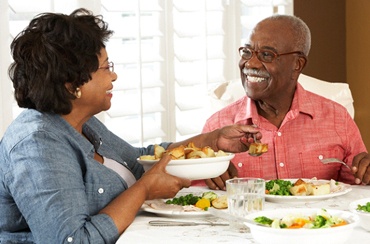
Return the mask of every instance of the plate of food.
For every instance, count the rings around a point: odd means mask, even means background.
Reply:
[[[266,193],[265,197],[266,201],[275,202],[286,202],[293,201],[291,202],[302,201],[317,201],[321,200],[335,197],[343,195],[351,191],[352,189],[350,185],[333,180],[319,180],[315,178],[310,179],[283,179],[271,180],[266,182]]]
[[[201,194],[195,194],[191,193],[181,196],[176,197],[171,199],[158,199],[146,201],[140,209],[146,212],[153,213],[159,216],[175,218],[180,217],[201,217],[213,215],[208,212],[208,208],[214,208],[220,210],[227,209],[227,195],[219,195],[212,191],[208,191]]]

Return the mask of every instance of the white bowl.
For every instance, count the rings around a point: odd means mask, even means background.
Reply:
[[[354,213],[358,215],[360,219],[360,226],[365,229],[365,230],[370,231],[370,213],[362,212],[356,210],[359,204],[360,205],[366,205],[366,203],[370,202],[370,198],[364,198],[362,199],[361,199],[351,202],[349,206],[349,210]]]
[[[346,220],[349,224],[332,228],[312,229],[278,229],[257,225],[258,224],[245,223],[250,229],[254,239],[260,243],[272,243],[276,244],[297,243],[301,244],[324,243],[333,243],[337,244],[342,243],[348,243],[354,228],[359,223],[359,216],[348,211],[332,210],[327,209],[328,213],[333,216],[338,216]],[[252,221],[255,217],[262,216],[267,217],[271,219],[276,218],[281,218],[290,214],[300,214],[310,216],[317,213],[319,209],[315,208],[281,208],[283,209],[267,210],[261,211],[245,216]]]
[[[172,175],[193,180],[207,179],[217,177],[224,173],[227,169],[229,165],[230,161],[235,155],[228,152],[226,156],[213,157],[205,158],[189,159],[175,160],[171,160],[166,167],[167,172]],[[143,165],[145,171],[149,170],[158,160],[143,160],[137,159],[138,162]]]

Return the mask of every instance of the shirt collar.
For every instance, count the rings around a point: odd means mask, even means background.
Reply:
[[[83,132],[84,134],[93,145],[96,152],[99,148],[102,143],[102,140],[100,135],[95,132],[95,131],[91,129],[87,122],[83,127]]]
[[[86,122],[83,126],[83,131],[84,135],[88,138],[89,142],[76,130],[65,120],[60,115],[51,113],[46,113],[45,115],[47,116],[52,123],[56,125],[59,130],[63,132],[61,135],[67,134],[65,135],[71,136],[76,139],[85,152],[90,152],[92,149],[93,146],[96,152],[97,151],[101,144],[101,137],[95,131],[90,128],[89,124],[92,119]]]
[[[304,89],[300,83],[297,83],[296,89],[294,95],[291,108],[287,114],[287,116],[291,116],[296,117],[300,113],[306,114],[312,118],[314,118],[315,112],[312,106],[311,98],[309,96],[309,92]],[[255,102],[246,95],[243,99],[241,109],[236,116],[236,122],[240,123],[243,121],[247,121],[246,125],[247,124],[254,124],[258,126],[260,117],[259,116]]]

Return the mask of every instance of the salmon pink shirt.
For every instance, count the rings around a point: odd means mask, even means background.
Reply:
[[[348,169],[340,164],[331,164],[325,165],[321,163],[319,159],[335,157],[342,160],[351,166],[353,158],[359,153],[367,151],[358,128],[346,109],[342,105],[305,90],[298,82],[291,108],[286,115],[279,129],[263,117],[258,114],[255,102],[246,96],[233,103],[212,115],[207,121],[202,132],[208,132],[227,125],[236,124],[255,124],[259,129],[263,136],[260,142],[268,144],[268,152],[258,157],[252,157],[246,152],[236,154],[232,162],[238,170],[238,177],[260,177],[267,180],[274,179],[305,178],[332,179],[347,183],[354,184],[355,178]],[[196,185],[203,182],[192,182]]]

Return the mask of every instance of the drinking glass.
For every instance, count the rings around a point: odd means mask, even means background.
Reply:
[[[226,181],[226,187],[228,202],[228,209],[229,213],[235,217],[230,223],[230,228],[239,232],[249,232],[248,227],[244,224],[240,218],[242,218],[246,216],[250,213],[256,212],[264,209],[265,199],[265,180],[260,178],[234,178]]]

